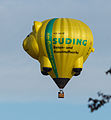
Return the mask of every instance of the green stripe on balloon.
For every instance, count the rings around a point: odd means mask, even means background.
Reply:
[[[45,34],[45,44],[48,56],[49,59],[51,63],[52,67],[53,70],[56,77],[57,78],[58,78],[58,74],[56,65],[53,51],[52,40],[52,35],[53,25],[55,21],[56,20],[59,18],[53,18],[55,19],[51,19],[48,23],[46,27]]]

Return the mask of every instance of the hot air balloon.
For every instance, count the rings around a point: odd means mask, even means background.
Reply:
[[[44,75],[50,75],[56,84],[60,89],[58,96],[60,98],[64,98],[64,94],[63,89],[71,78],[74,76],[78,76],[81,72],[83,67],[83,64],[86,60],[91,52],[94,52],[93,43],[93,36],[91,31],[89,27],[84,23],[79,20],[68,18],[53,18],[41,22],[35,21],[34,20],[34,24],[32,28],[32,32],[27,36],[23,42],[23,47],[26,52],[32,57],[40,62],[41,73]]]

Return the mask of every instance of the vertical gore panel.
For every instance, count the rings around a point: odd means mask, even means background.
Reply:
[[[57,18],[53,18],[55,19],[51,19],[48,23],[46,27],[45,34],[45,43],[48,56],[50,61],[52,65],[53,70],[56,77],[57,78],[58,78],[58,74],[55,61],[53,50],[52,41],[52,33],[53,25],[56,19],[59,19]]]

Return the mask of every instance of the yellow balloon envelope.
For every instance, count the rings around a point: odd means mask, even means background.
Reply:
[[[93,43],[93,36],[91,31],[89,27],[84,23],[80,21],[75,19],[65,18],[55,18],[47,20],[46,20],[42,22],[35,21],[33,27],[32,31],[25,39],[23,43],[23,47],[26,52],[32,57],[40,62],[41,67],[41,71],[43,75],[50,75],[55,82],[58,86],[61,89],[65,87],[65,86],[72,76],[76,76],[79,75],[82,70],[83,66],[83,64],[86,60],[91,52],[94,52]]]

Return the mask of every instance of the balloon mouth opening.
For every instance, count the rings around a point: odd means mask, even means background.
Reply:
[[[71,79],[69,78],[53,78],[53,79],[57,86],[61,89],[63,89],[69,81]]]

